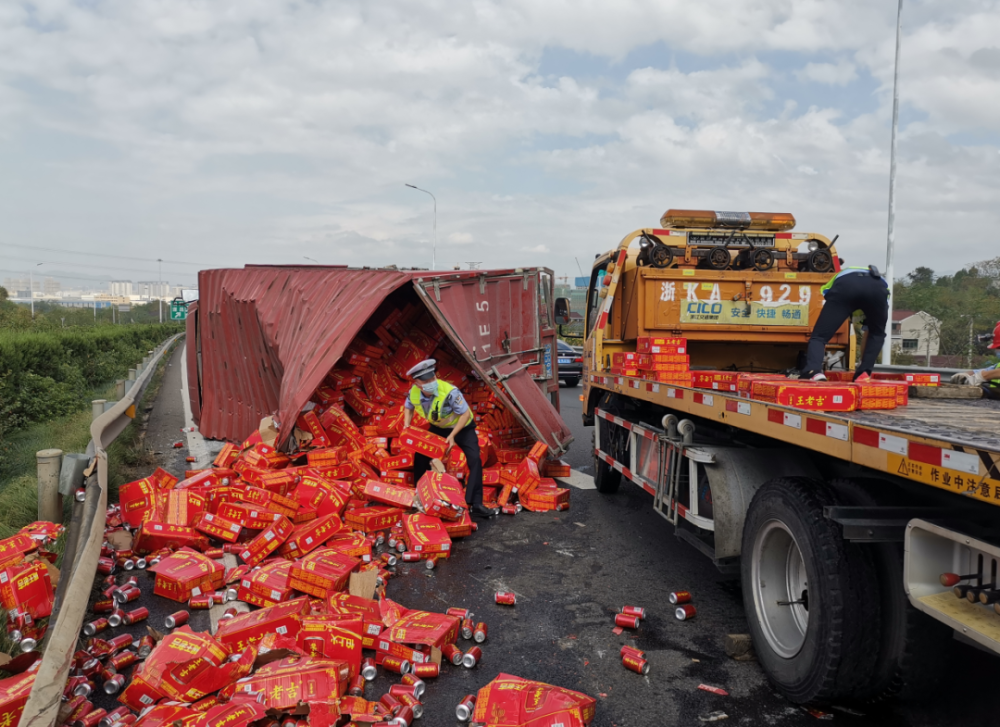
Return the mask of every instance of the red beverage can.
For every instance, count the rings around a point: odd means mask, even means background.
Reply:
[[[110,558],[105,558],[103,557],[98,559],[97,572],[103,575],[108,575],[113,573],[115,569],[115,562]]]
[[[83,701],[79,702],[70,713],[70,714],[64,724],[70,725],[82,719],[83,717],[94,709],[93,703],[83,697]]]
[[[109,640],[108,642],[111,647],[111,652],[112,654],[128,647],[132,645],[133,641],[133,637],[129,634],[121,634]]]
[[[695,606],[689,603],[677,607],[675,611],[675,617],[679,620],[684,621],[693,618],[696,614]]]
[[[382,695],[379,701],[388,713],[395,714],[402,706],[401,702],[394,696],[390,692]]]
[[[122,688],[125,682],[125,676],[122,674],[115,674],[108,680],[104,682],[103,687],[104,692],[109,695],[117,694]]]
[[[128,586],[121,588],[113,594],[113,598],[120,604],[135,601],[141,596],[141,592],[139,588],[132,586]]]
[[[431,662],[432,663],[417,664],[413,666],[412,673],[416,676],[422,679],[433,678],[438,677],[440,673],[440,667],[438,664]]]
[[[121,720],[126,715],[130,713],[127,707],[121,706],[107,713],[102,721],[103,724],[110,725],[114,724]]]
[[[97,727],[100,721],[106,714],[106,710],[102,708],[98,708],[86,714],[82,719],[79,720],[74,724],[78,727]]]
[[[390,727],[394,727],[397,725],[401,725],[408,727],[411,725],[415,715],[414,711],[408,706],[402,703],[400,707],[397,711],[394,719],[389,723]]]
[[[470,619],[473,614],[469,609],[459,608],[448,608],[446,612],[447,615],[455,617],[461,620]]]
[[[463,655],[462,664],[467,668],[472,668],[477,665],[482,658],[483,654],[482,650],[477,646],[473,646]]]
[[[209,558],[214,559],[218,559],[223,557],[225,553],[222,548],[211,548],[204,551],[204,555]]]
[[[686,591],[677,591],[669,593],[669,600],[671,604],[678,605],[688,603],[692,600],[691,592]]]
[[[399,698],[402,704],[411,710],[414,718],[420,719],[423,715],[424,709],[422,704],[415,696],[403,694]],[[401,711],[398,716],[403,714]]]
[[[124,650],[109,658],[109,665],[113,667],[116,671],[121,671],[135,663],[139,660],[137,652],[130,650]]]
[[[649,668],[649,664],[645,659],[630,655],[624,655],[622,662],[625,667],[637,673],[644,675],[648,674]]]
[[[519,507],[515,504],[509,504],[502,507],[503,514],[512,515],[516,515],[519,511]]]
[[[641,620],[645,620],[645,610],[643,607],[633,606],[629,606],[627,605],[622,607],[621,613],[624,614],[637,617]]]
[[[83,629],[83,633],[87,636],[92,636],[107,629],[110,625],[107,618],[99,618],[86,624]]]
[[[87,677],[80,675],[69,677],[64,688],[63,695],[68,698],[71,695],[75,695],[75,689],[79,686],[87,683]]]
[[[382,662],[382,666],[387,670],[399,674],[405,674],[409,672],[411,665],[409,661],[398,657],[386,656]]]
[[[421,553],[409,551],[405,552],[402,552],[401,556],[402,562],[416,562],[421,561],[422,557]]]
[[[132,586],[138,588],[139,586],[139,581],[138,576],[132,575],[128,577],[123,585],[127,585]]]
[[[364,697],[365,679],[360,673],[351,680],[349,688],[349,693],[351,696]]]
[[[193,596],[191,597],[188,605],[191,610],[206,610],[212,607],[213,603],[213,598],[211,594],[203,594],[205,595]]]
[[[470,720],[475,708],[475,695],[469,694],[464,697],[456,707],[456,717],[462,722]]]
[[[403,695],[408,695],[415,696],[415,689],[413,685],[409,684],[395,684],[390,687],[389,694],[398,699]]]
[[[472,639],[474,631],[474,625],[471,619],[467,618],[462,621],[460,626],[461,634],[464,639]]]
[[[473,636],[475,643],[483,643],[487,640],[488,634],[487,626],[484,622],[480,622],[475,625]]]
[[[620,655],[624,658],[626,656],[632,656],[642,660],[646,657],[644,652],[633,647],[627,645],[623,645],[620,651]]]
[[[495,593],[495,603],[502,605],[515,605],[516,601],[516,596],[514,592],[506,592],[500,591]]]
[[[77,695],[68,699],[63,709],[67,711],[72,719],[72,717],[74,712],[76,712],[80,705],[87,701],[86,696],[82,695]],[[67,723],[71,720],[68,719],[66,723]]]
[[[220,620],[226,620],[234,618],[241,612],[235,607],[229,607],[220,618]]]
[[[374,680],[377,675],[377,667],[375,659],[368,657],[362,661],[360,673],[364,677],[366,681]]]
[[[156,645],[155,638],[148,634],[139,639],[138,654],[140,658],[147,658]]]
[[[101,665],[97,658],[92,658],[81,666],[81,674],[87,677],[92,677],[100,673]]]
[[[114,611],[117,606],[116,602],[111,598],[106,598],[96,601],[93,605],[92,610],[96,613],[109,613]]]
[[[458,666],[462,664],[463,653],[461,651],[455,644],[447,644],[441,648],[442,656],[454,665]]]
[[[123,622],[127,625],[133,625],[141,621],[146,620],[149,616],[149,610],[145,607],[140,607],[125,613],[123,617]]]
[[[411,673],[402,676],[401,683],[405,685],[413,687],[413,694],[415,698],[420,699],[423,695],[426,689],[426,684],[420,677],[415,674],[416,667],[421,665],[414,664]]]
[[[637,616],[633,616],[621,613],[615,615],[615,619],[614,620],[616,625],[624,628],[637,629],[639,625],[640,618]]]
[[[181,610],[166,617],[165,622],[166,628],[173,628],[187,624],[189,619],[189,612],[187,611]]]

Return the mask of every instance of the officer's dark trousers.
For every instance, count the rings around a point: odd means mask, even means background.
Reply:
[[[864,315],[868,330],[867,341],[859,364],[856,369],[856,373],[871,373],[885,340],[888,309],[887,289],[881,280],[864,273],[855,273],[837,279],[827,293],[824,306],[818,318],[807,347],[806,360],[803,375],[812,375],[823,370],[824,351],[826,345],[845,321],[849,319],[853,312],[860,309]]]
[[[478,439],[475,426],[470,425],[461,430],[455,437],[455,443],[465,455],[469,470],[468,480],[465,484],[465,500],[471,506],[482,506],[483,498],[482,464]],[[420,454],[414,454],[414,482],[417,483],[423,475],[430,467],[430,458]],[[446,438],[450,434],[451,430],[432,426],[429,431]]]

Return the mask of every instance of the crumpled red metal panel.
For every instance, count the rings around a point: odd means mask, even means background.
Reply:
[[[388,270],[364,270],[335,267],[249,266],[243,269],[204,270],[199,273],[199,299],[196,317],[188,323],[189,334],[196,326],[200,336],[188,336],[189,386],[197,386],[197,352],[191,349],[200,343],[200,402],[193,392],[191,398],[200,432],[208,438],[241,441],[256,429],[264,416],[275,415],[280,423],[293,423],[308,400],[363,325],[389,293],[411,280],[414,274]],[[292,426],[282,426],[282,440],[291,435]]]

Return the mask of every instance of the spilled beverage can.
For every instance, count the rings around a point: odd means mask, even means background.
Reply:
[[[686,591],[677,591],[669,593],[669,600],[671,604],[678,605],[688,603],[692,600],[691,592]]]
[[[623,657],[622,664],[630,670],[643,675],[649,674],[649,665],[647,660],[628,654]]]
[[[502,605],[510,605],[512,606],[516,604],[516,596],[514,592],[506,592],[500,591],[495,593],[495,603]]]
[[[696,614],[696,610],[693,604],[688,603],[677,607],[675,611],[675,617],[679,620],[684,621],[693,618]]]
[[[615,624],[620,627],[632,629],[638,629],[640,618],[637,616],[633,616],[621,613],[615,615]]]

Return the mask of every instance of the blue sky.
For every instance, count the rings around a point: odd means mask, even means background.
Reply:
[[[406,3],[167,0],[39,0],[0,4],[0,251],[0,279],[40,262],[70,283],[112,278],[149,279],[160,256],[171,282],[191,282],[198,267],[304,262],[304,255],[333,264],[427,266],[431,258],[431,203],[404,182],[430,189],[438,199],[437,258],[440,268],[473,260],[492,267],[544,264],[567,276],[636,227],[655,226],[667,207],[794,212],[802,229],[841,236],[838,248],[851,262],[884,264],[896,1],[761,0],[757,2],[657,0],[530,0]],[[945,3],[908,0],[904,11],[897,221],[897,275],[923,264],[945,273],[999,253],[988,231],[1000,224],[1000,8],[991,0]]]

